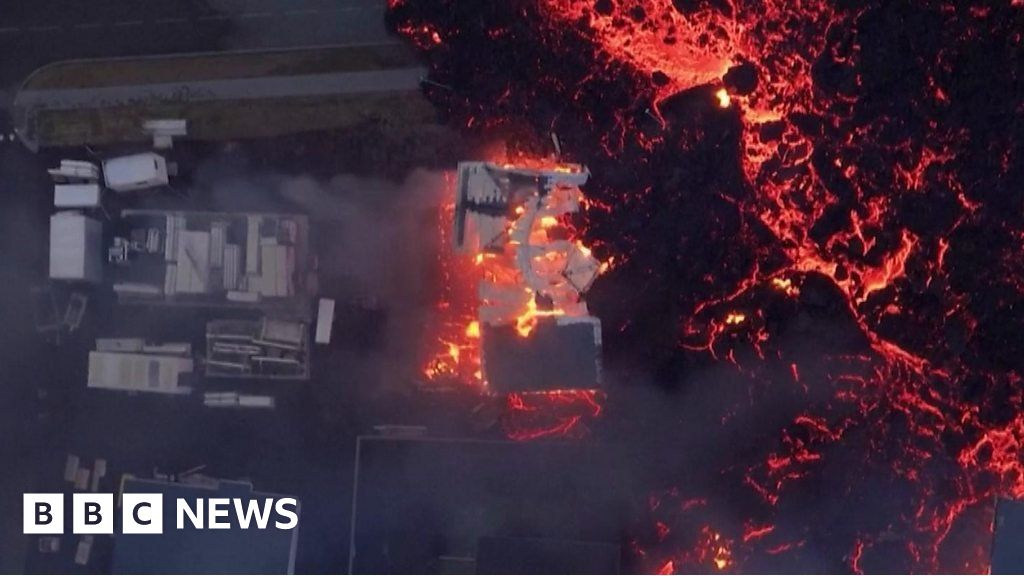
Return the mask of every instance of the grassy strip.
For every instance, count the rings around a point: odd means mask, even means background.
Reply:
[[[376,46],[364,46],[233,54],[222,54],[141,59],[71,62],[57,64],[44,69],[31,78],[24,89],[29,90],[99,87],[236,78],[250,78],[274,75],[296,75],[401,68],[418,65],[415,55],[401,43]]]
[[[436,122],[436,114],[432,106],[418,92],[371,95],[339,95],[333,96],[193,102],[170,102],[166,101],[98,109],[39,110],[36,121],[37,138],[42,146],[77,146],[87,144],[98,145],[149,140],[140,129],[144,120],[154,118],[186,118],[189,126],[189,139],[208,140],[224,140],[248,138],[264,138],[312,131],[348,128],[368,122],[382,122],[395,125],[422,125]]]

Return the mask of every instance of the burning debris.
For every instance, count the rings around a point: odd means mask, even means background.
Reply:
[[[455,256],[442,262],[460,273],[447,272],[449,296],[458,294],[458,302],[446,301],[440,307],[458,317],[444,324],[456,329],[442,338],[441,352],[432,358],[425,372],[429,379],[453,378],[477,384],[487,395],[506,394],[501,424],[508,437],[523,440],[551,436],[578,437],[586,428],[582,421],[600,414],[599,401],[601,332],[599,319],[589,314],[584,295],[605,267],[564,223],[564,218],[578,211],[584,198],[579,188],[590,176],[583,166],[565,164],[537,167],[502,165],[484,162],[463,162],[459,166],[450,231]]]
[[[492,390],[507,392],[567,388],[591,388],[599,384],[600,321],[589,314],[583,297],[603,267],[581,242],[572,240],[558,219],[579,210],[582,194],[578,187],[585,183],[590,173],[580,166],[569,165],[546,169],[532,169],[473,162],[460,164],[456,192],[454,242],[457,253],[470,254],[481,271],[478,292],[480,302],[477,324],[483,344],[482,375]]]

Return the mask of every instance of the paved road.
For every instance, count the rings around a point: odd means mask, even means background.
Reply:
[[[241,100],[253,98],[279,98],[391,92],[413,92],[419,89],[421,79],[426,76],[426,69],[419,67],[397,69],[235,79],[228,79],[72,89],[25,90],[17,93],[12,108],[18,123],[18,129],[28,147],[34,150],[39,146],[34,131],[35,122],[33,116],[41,109],[95,108],[156,100],[171,101],[185,99],[192,101]],[[12,131],[0,145],[13,142]]]
[[[74,58],[94,58],[187,52],[310,46],[328,44],[361,44],[394,41],[384,27],[385,0],[94,0],[69,2],[65,0],[0,0],[0,110],[9,104],[15,86],[32,70],[47,63]]]

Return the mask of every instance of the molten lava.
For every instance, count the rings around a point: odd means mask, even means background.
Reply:
[[[1024,313],[1024,128],[1018,120],[1024,112],[1024,6],[1019,2],[870,2],[747,0],[529,0],[469,6],[449,0],[392,0],[389,19],[424,52],[437,85],[426,92],[454,123],[473,131],[531,129],[539,135],[555,134],[566,153],[594,168],[584,212],[570,226],[602,260],[617,264],[596,286],[590,302],[606,324],[608,361],[649,366],[662,386],[701,391],[708,371],[721,375],[714,422],[730,443],[717,453],[708,494],[685,499],[670,494],[679,479],[668,478],[629,546],[640,570],[661,572],[770,569],[985,572],[994,496],[1024,497],[1024,394],[1022,390]],[[435,373],[478,370],[461,338],[467,324],[455,324],[456,338],[443,334]]]

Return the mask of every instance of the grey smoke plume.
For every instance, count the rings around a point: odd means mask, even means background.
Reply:
[[[287,176],[269,172],[250,171],[223,158],[200,168],[189,194],[195,209],[221,211],[256,211],[306,214],[310,218],[312,252],[318,260],[319,294],[336,299],[340,311],[350,306],[375,308],[387,318],[380,346],[359,352],[344,369],[347,376],[358,377],[372,389],[388,394],[416,379],[422,365],[422,342],[430,323],[439,284],[437,261],[441,251],[450,248],[439,244],[438,215],[448,196],[444,173],[415,170],[401,183],[341,174],[325,181],[306,176]],[[336,322],[334,333],[344,339],[352,327]]]

